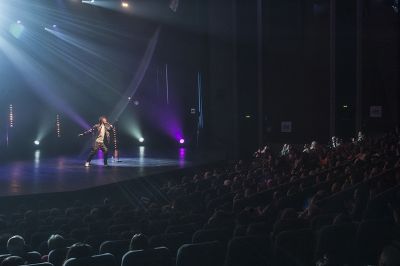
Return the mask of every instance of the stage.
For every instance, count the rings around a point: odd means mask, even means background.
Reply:
[[[30,159],[16,160],[0,163],[0,197],[9,196],[21,196],[50,193],[76,191],[115,184],[126,181],[182,170],[208,164],[219,161],[222,158],[214,153],[193,152],[185,148],[179,148],[165,152],[156,152],[148,150],[144,147],[138,147],[126,154],[125,152],[117,161],[114,157],[109,158],[109,167],[104,167],[101,157],[95,158],[90,167],[84,167],[85,155],[51,156],[52,157],[42,155],[40,150],[34,151]]]

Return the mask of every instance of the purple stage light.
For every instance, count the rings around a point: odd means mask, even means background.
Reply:
[[[179,141],[180,144],[184,144],[185,142],[185,141],[182,137]]]

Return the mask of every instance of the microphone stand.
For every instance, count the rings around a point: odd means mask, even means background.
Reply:
[[[116,121],[113,126],[112,128],[114,136],[114,161],[117,162],[122,162],[119,157],[118,140],[117,141],[118,129],[118,121]]]

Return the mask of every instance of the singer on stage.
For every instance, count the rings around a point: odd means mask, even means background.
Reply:
[[[110,142],[110,131],[114,129],[112,125],[108,123],[107,119],[104,115],[99,118],[99,123],[94,125],[92,128],[80,134],[79,135],[79,136],[83,136],[88,134],[92,134],[95,136],[95,140],[93,146],[89,155],[85,163],[85,166],[88,167],[90,166],[90,163],[93,157],[98,151],[100,148],[103,152],[104,158],[104,166],[108,166],[107,158],[108,158],[108,146]]]

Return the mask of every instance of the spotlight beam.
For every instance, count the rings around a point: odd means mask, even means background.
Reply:
[[[142,81],[154,54],[155,49],[158,42],[159,35],[162,27],[158,27],[151,39],[148,45],[144,55],[138,68],[138,70],[135,74],[132,80],[121,99],[116,106],[110,116],[110,120],[114,121],[118,120],[118,119],[129,104],[128,97],[133,98],[138,88]]]
[[[31,85],[30,88],[52,106],[64,113],[81,126],[85,128],[90,127],[86,121],[82,118],[64,101],[55,94],[51,88],[59,86],[56,82],[50,82],[51,75],[46,74],[46,69],[39,64],[29,55],[17,49],[7,42],[4,38],[0,36],[0,48],[4,53],[4,54],[10,61],[21,73],[23,78]]]

